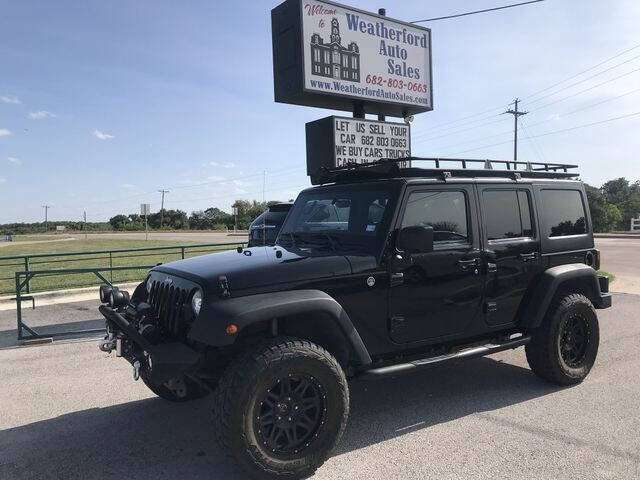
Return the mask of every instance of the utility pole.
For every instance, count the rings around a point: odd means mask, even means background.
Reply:
[[[160,225],[160,229],[162,228],[163,224],[164,204],[164,198],[166,193],[170,193],[168,192],[170,191],[162,189],[157,191],[162,194],[161,209],[160,213],[161,213]]]
[[[518,119],[519,117],[527,114],[529,112],[518,111],[519,98],[516,98],[514,102],[514,108],[502,113],[506,114],[510,114],[514,115],[514,161],[517,161],[517,153],[518,131]]]
[[[45,209],[45,232],[48,231],[48,209],[52,207],[48,205],[44,205],[41,207]]]
[[[88,239],[87,234],[87,218],[86,209],[83,213],[84,222],[85,240],[87,240]]]

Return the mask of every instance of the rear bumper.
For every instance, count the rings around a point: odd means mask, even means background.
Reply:
[[[132,324],[122,315],[112,308],[105,305],[100,305],[99,310],[111,327],[109,330],[113,331],[121,341],[129,342],[131,348],[127,350],[129,354],[123,355],[132,365],[137,359],[143,365],[147,366],[151,365],[149,378],[153,384],[162,384],[194,368],[198,363],[201,357],[199,353],[183,343],[176,342],[157,344],[152,344],[134,328]]]
[[[612,305],[612,297],[609,291],[609,278],[605,276],[598,275],[598,281],[600,292],[599,299],[595,303],[595,308],[601,309],[610,308]]]

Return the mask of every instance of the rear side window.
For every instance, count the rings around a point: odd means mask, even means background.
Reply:
[[[487,237],[488,240],[497,240],[513,238],[531,237],[533,234],[529,196],[527,192],[523,190],[485,190],[483,193],[483,205],[485,213]]]
[[[457,243],[469,243],[468,228],[468,218],[465,194],[460,191],[429,191],[427,192],[413,192],[408,200],[402,222],[402,227],[413,226],[430,226],[434,228],[434,244]]]
[[[565,236],[587,234],[586,215],[585,208],[582,199],[581,191],[575,190],[566,190],[544,189],[542,192],[542,199],[543,211],[546,227],[546,235],[551,238]]]

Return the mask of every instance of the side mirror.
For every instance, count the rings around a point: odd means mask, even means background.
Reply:
[[[433,251],[434,234],[433,227],[429,226],[409,226],[401,229],[398,236],[398,240],[397,244],[399,249],[408,253],[423,253]]]

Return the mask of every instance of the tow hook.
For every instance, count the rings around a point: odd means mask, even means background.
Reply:
[[[139,360],[135,360],[133,364],[133,377],[134,381],[137,381],[140,377],[140,372],[141,364]]]
[[[109,353],[115,349],[116,347],[116,340],[115,335],[112,333],[108,335],[99,343],[99,349],[104,352]]]

